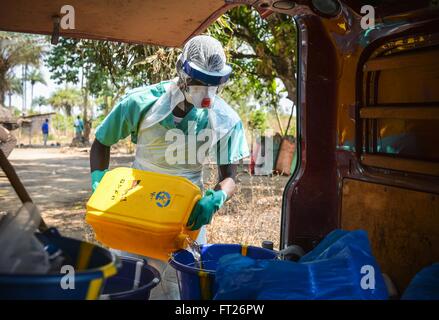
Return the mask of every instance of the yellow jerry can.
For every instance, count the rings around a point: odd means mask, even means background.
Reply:
[[[128,168],[117,168],[107,172],[87,204],[86,220],[94,229],[97,240],[112,248],[167,261],[171,253],[187,246],[186,240],[189,236],[194,241],[200,230],[193,231],[189,230],[186,225],[193,208],[201,196],[201,189],[186,178],[151,172]]]

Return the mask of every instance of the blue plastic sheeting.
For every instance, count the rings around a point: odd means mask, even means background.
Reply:
[[[408,287],[404,293],[402,297],[403,300],[439,300],[439,262],[432,265],[423,269],[413,278]]]
[[[315,299],[387,299],[388,295],[385,283],[378,265],[372,254],[366,232],[360,230],[351,232],[340,230],[335,230],[328,235],[316,248],[301,258],[299,262],[272,260],[257,260],[235,254],[225,256],[220,260],[216,275],[217,292],[214,298],[219,300],[232,299],[302,300]]]

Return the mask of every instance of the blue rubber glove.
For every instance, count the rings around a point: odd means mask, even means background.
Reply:
[[[102,171],[100,170],[94,170],[91,174],[91,183],[92,191],[94,192],[96,189],[99,183],[102,179],[105,174],[108,170],[109,169],[106,169]]]
[[[205,192],[205,196],[200,199],[194,208],[188,221],[187,226],[192,230],[196,230],[200,228],[204,225],[210,223],[214,213],[219,210],[224,203],[227,198],[227,194],[222,190],[215,191],[210,189]]]

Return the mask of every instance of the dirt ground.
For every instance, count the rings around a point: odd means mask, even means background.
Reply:
[[[40,210],[45,221],[50,226],[57,227],[63,235],[94,242],[93,230],[85,223],[85,205],[91,194],[89,168],[89,158],[88,149],[52,148],[16,148],[11,154],[9,159],[14,166],[18,175]],[[289,177],[278,176],[268,177],[253,177],[241,169],[238,175],[237,191],[234,196],[214,217],[212,223],[207,227],[208,243],[239,243],[260,246],[263,240],[272,240],[277,248],[279,244],[282,193]],[[19,199],[0,170],[0,211],[14,210],[20,206]],[[130,166],[134,156],[119,153],[111,154],[110,168],[122,166]],[[216,170],[213,166],[205,170],[204,180],[209,188],[216,183]]]

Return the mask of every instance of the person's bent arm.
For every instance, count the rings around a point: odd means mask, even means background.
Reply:
[[[96,129],[95,134],[96,138],[91,148],[90,155],[90,164],[93,192],[104,175],[108,170],[110,157],[110,147],[119,141],[131,135],[132,141],[136,144],[138,126],[143,116],[158,98],[158,93],[155,86],[151,86],[127,95],[121,99]]]
[[[244,130],[241,121],[235,125],[230,135],[224,137],[217,143],[217,162],[219,165],[218,170],[219,176],[218,183],[213,190],[207,190],[202,198],[197,203],[192,212],[187,224],[191,230],[197,230],[203,225],[210,224],[213,214],[221,208],[227,199],[231,198],[235,190],[236,185],[235,180],[238,165],[236,163],[241,159],[249,156],[249,152],[245,137]],[[222,159],[222,155],[228,155],[228,159]]]
[[[227,195],[227,199],[231,198],[235,191],[236,183],[235,183],[237,168],[237,164],[228,164],[224,165],[219,165],[218,168],[219,181],[217,185],[216,185],[214,189],[216,190],[220,190],[224,191]]]
[[[91,147],[90,154],[90,167],[91,171],[89,172],[92,172],[96,170],[104,171],[104,170],[108,169],[109,165],[110,155],[110,147],[107,146],[101,143],[96,139],[95,139]]]
[[[105,174],[108,170],[110,157],[110,147],[107,146],[101,143],[96,139],[95,139],[92,145],[90,152],[90,157],[91,179],[91,183],[92,191],[94,192],[100,182]]]
[[[236,176],[239,160],[249,156],[249,152],[247,142],[246,142],[244,129],[241,120],[234,127],[230,134],[224,137],[218,142],[217,149],[217,157],[219,181],[214,189],[217,191],[221,190],[225,192],[227,196],[227,199],[231,198],[235,190],[236,184]],[[223,155],[227,155],[227,158],[223,159]]]
[[[236,164],[218,165],[219,181],[213,190],[207,190],[201,200],[200,199],[192,212],[187,224],[191,230],[196,230],[200,228],[204,225],[210,223],[213,215],[217,211],[221,208],[225,201],[233,195],[235,188],[235,180],[237,168]]]

